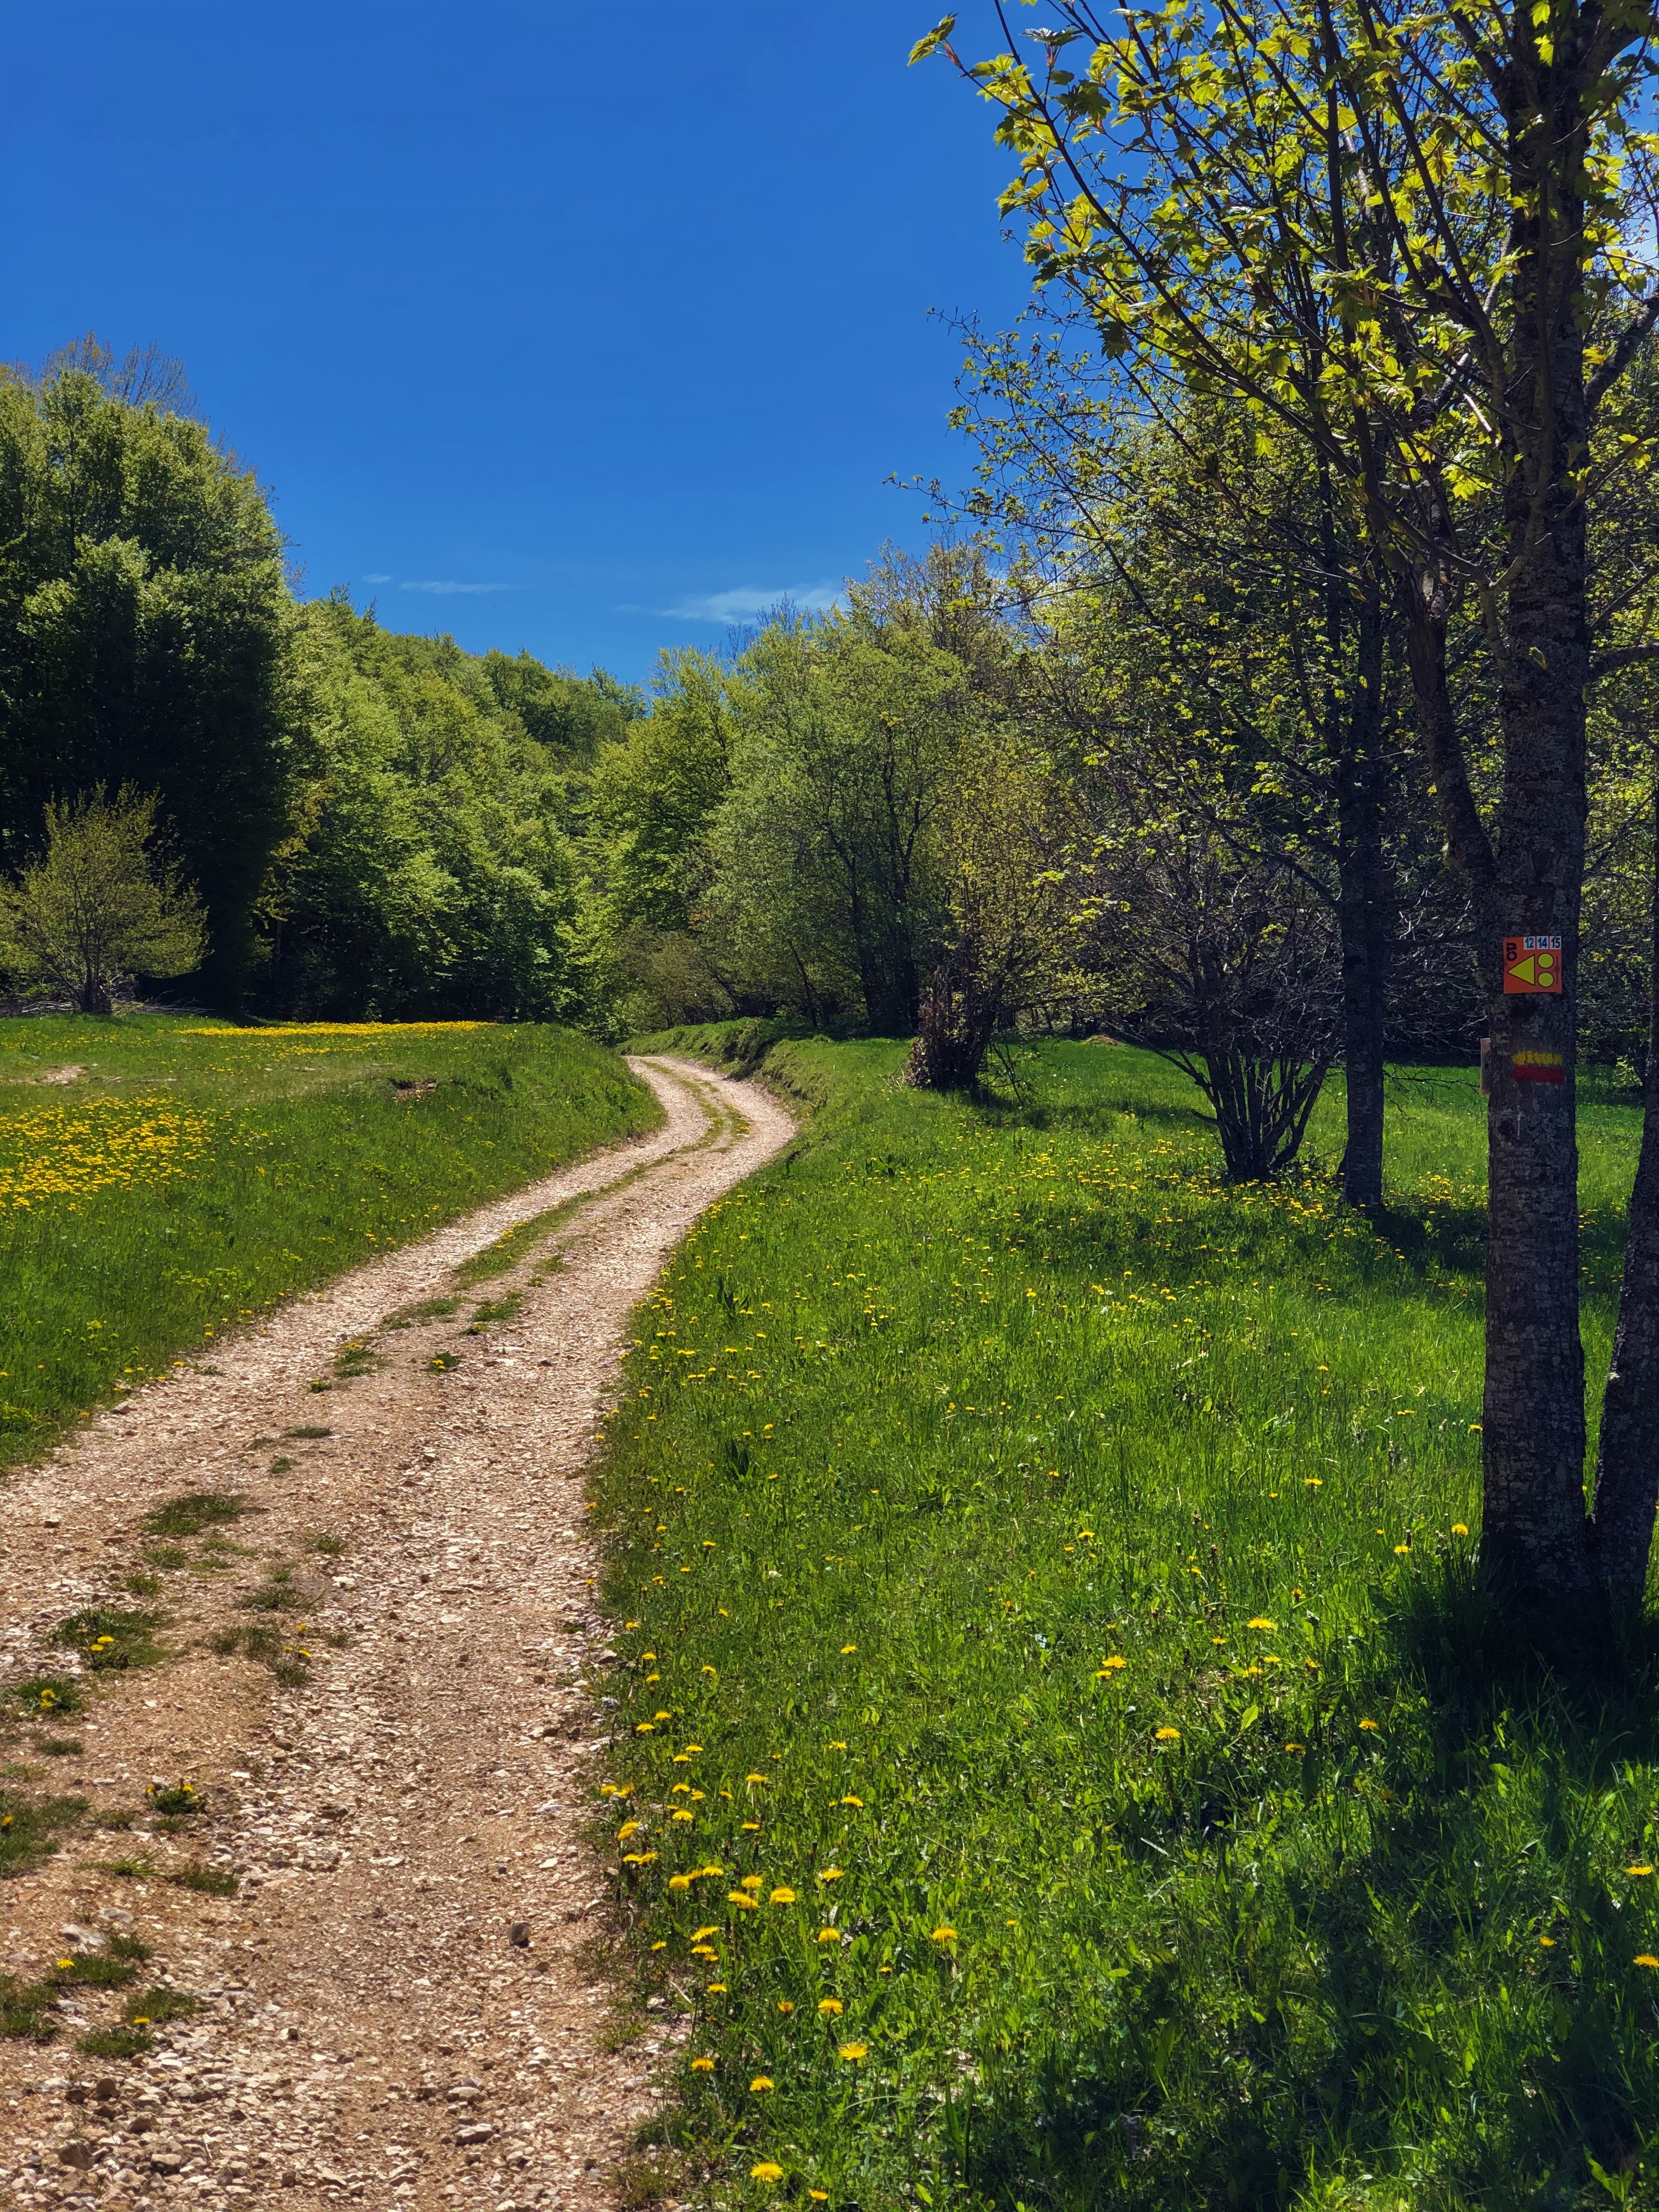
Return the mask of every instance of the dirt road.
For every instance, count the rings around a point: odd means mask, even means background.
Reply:
[[[0,1690],[76,1668],[53,1633],[81,1608],[159,1609],[160,1659],[80,1679],[80,1705],[10,1730],[9,1789],[82,1797],[55,1854],[0,1888],[0,2002],[58,1972],[52,2041],[0,2040],[0,2205],[149,2206],[593,2207],[617,2203],[617,2181],[673,2053],[673,2027],[620,2018],[590,1956],[607,1906],[606,1867],[585,1842],[605,1737],[606,1623],[598,1615],[583,1470],[616,1377],[629,1315],[696,1215],[789,1140],[793,1125],[767,1094],[677,1061],[635,1062],[668,1110],[665,1130],[568,1170],[349,1276],[135,1396],[4,1492]],[[154,2048],[125,2063],[78,2047],[142,2010]],[[173,1505],[198,1492],[242,1500],[242,1510]],[[479,1280],[482,1253],[513,1266]]]

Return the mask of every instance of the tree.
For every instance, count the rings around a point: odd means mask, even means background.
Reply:
[[[852,615],[802,629],[774,624],[741,656],[730,689],[734,718],[730,787],[710,832],[716,874],[709,892],[709,915],[744,944],[750,967],[770,969],[781,1003],[799,1005],[816,1021],[837,1006],[854,1013],[878,1035],[909,1036],[915,1028],[923,974],[938,942],[942,915],[939,844],[963,744],[978,712],[962,664],[908,624],[872,625]]]
[[[0,371],[0,850],[15,867],[39,844],[46,803],[58,794],[129,781],[156,793],[187,873],[204,901],[210,941],[198,988],[224,1005],[239,1000],[251,955],[252,915],[267,858],[283,828],[294,703],[289,683],[292,608],[283,570],[283,544],[257,481],[192,417],[167,410],[182,399],[178,378],[143,356],[118,366],[84,343],[35,379],[16,370]]]
[[[978,1080],[991,1044],[1019,1017],[1053,1001],[1064,992],[1073,963],[1061,874],[1054,865],[1066,813],[1051,764],[1031,748],[1001,732],[963,749],[942,835],[943,940],[920,993],[916,1039],[907,1066],[907,1079],[918,1088],[962,1089]]]
[[[500,670],[445,638],[388,634],[339,592],[301,611],[295,625],[294,688],[300,708],[289,756],[288,823],[259,891],[258,996],[278,1012],[337,1017],[450,1015],[528,1019],[595,1016],[597,1010],[580,935],[576,860],[566,827],[573,774],[567,754],[530,735],[519,708],[501,704]],[[581,679],[556,678],[538,663],[501,658],[521,695],[585,711]],[[599,718],[620,730],[610,704],[596,700]]]
[[[1340,1179],[1347,1202],[1374,1210],[1382,1204],[1384,1053],[1391,961],[1400,929],[1398,853],[1389,853],[1384,801],[1399,794],[1401,719],[1397,710],[1399,650],[1374,568],[1351,542],[1326,471],[1305,440],[1286,436],[1263,448],[1240,411],[1212,397],[1161,392],[1149,407],[1069,348],[1065,326],[1027,346],[1013,335],[988,341],[970,327],[963,402],[953,417],[980,445],[979,481],[962,505],[1024,546],[1063,591],[1100,592],[1133,629],[1143,663],[1155,646],[1159,682],[1188,719],[1214,724],[1264,798],[1261,826],[1316,869],[1310,879],[1336,915],[1341,944],[1346,1132]]]
[[[1229,395],[1262,438],[1305,438],[1389,582],[1406,621],[1418,715],[1449,845],[1470,885],[1492,995],[1484,1556],[1522,1596],[1561,1599],[1601,1586],[1640,1595],[1652,1516],[1632,1556],[1598,1544],[1586,1515],[1573,1068],[1585,811],[1585,698],[1593,677],[1587,513],[1628,455],[1596,447],[1597,418],[1659,319],[1659,293],[1640,246],[1652,143],[1634,127],[1654,18],[1637,0],[1540,0],[1473,11],[1417,10],[1401,0],[1182,0],[1166,9],[1133,3],[1112,23],[1087,0],[1059,0],[1051,26],[1005,45],[968,74],[1002,112],[998,137],[1022,164],[1004,204],[1029,216],[1028,250],[1038,282],[1069,287],[1127,380]],[[1478,806],[1447,678],[1446,629],[1465,596],[1480,605],[1498,692],[1504,788],[1489,819]],[[1504,937],[1559,934],[1565,982],[1559,994],[1506,995],[1498,975]],[[1604,1454],[1596,1516],[1633,1527],[1621,1493],[1650,1480],[1636,1459]],[[1497,544],[1464,526],[1500,507]],[[916,53],[947,44],[948,17]]]
[[[149,852],[155,833],[157,800],[125,786],[112,802],[100,786],[79,799],[45,805],[45,856],[24,868],[15,885],[0,888],[0,960],[23,986],[70,995],[82,1012],[108,1015],[118,983],[139,975],[167,979],[196,969],[207,943],[201,903],[174,866],[155,862]]]

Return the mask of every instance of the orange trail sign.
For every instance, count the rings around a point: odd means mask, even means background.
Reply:
[[[1506,937],[1503,941],[1503,987],[1504,994],[1559,994],[1563,987],[1563,963],[1560,935],[1527,934]]]

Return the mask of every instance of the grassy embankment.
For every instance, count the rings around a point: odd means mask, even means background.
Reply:
[[[1507,1656],[1472,1574],[1479,1495],[1482,1107],[1468,1073],[1405,1079],[1389,1128],[1393,1207],[1376,1227],[1340,1213],[1325,1182],[1229,1190],[1185,1081],[1152,1058],[1115,1048],[1043,1048],[1025,1104],[969,1104],[897,1090],[897,1047],[778,1045],[769,1066],[817,1108],[794,1152],[713,1211],[662,1281],[597,1483],[622,1638],[612,1802],[621,1890],[635,1902],[640,1981],[692,2013],[675,2129],[721,2195],[846,2205],[1520,2207],[1656,2199],[1635,2155],[1659,2120],[1659,1763],[1651,1661],[1586,1686]],[[1605,1357],[1637,1115],[1591,1095],[1583,1110],[1589,1368]],[[1330,1158],[1340,1127],[1330,1099],[1314,1140]]]
[[[149,1016],[112,1021],[42,1017],[0,1023],[0,1464],[35,1455],[75,1418],[258,1310],[601,1145],[657,1124],[661,1111],[612,1054],[568,1030],[477,1024],[319,1025],[234,1030],[203,1019]],[[40,1079],[72,1066],[84,1071],[61,1086]]]

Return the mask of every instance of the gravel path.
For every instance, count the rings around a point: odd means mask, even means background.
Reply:
[[[7,1753],[29,1793],[73,1791],[92,1807],[38,1869],[0,1885],[0,1973],[29,1984],[63,1959],[107,1963],[125,1937],[149,1948],[131,1987],[66,1989],[53,2042],[0,2041],[0,2205],[94,2204],[109,2212],[180,2206],[591,2208],[651,2194],[635,2144],[682,2030],[619,2017],[593,1954],[605,1926],[607,1869],[586,1842],[604,1733],[606,1626],[598,1613],[583,1472],[615,1383],[629,1316],[696,1214],[788,1142],[793,1125],[767,1094],[676,1060],[635,1061],[668,1110],[665,1129],[569,1170],[354,1273],[144,1389],[5,1493],[0,1692],[37,1673],[73,1674],[52,1631],[84,1606],[161,1607],[164,1661],[101,1677],[78,1713],[16,1735]],[[119,2022],[137,1994],[171,1989],[204,2001],[196,2014],[155,2027],[152,2051],[125,2063],[82,2054],[80,2037]],[[158,1539],[141,1524],[166,1501],[193,1491],[238,1493],[250,1510],[192,1538]],[[512,1269],[471,1285],[455,1274],[503,1235],[557,1208],[556,1218],[512,1240]],[[149,1793],[184,1782],[204,1809],[165,1819]],[[159,1580],[160,1595],[129,1595],[134,1572]]]

